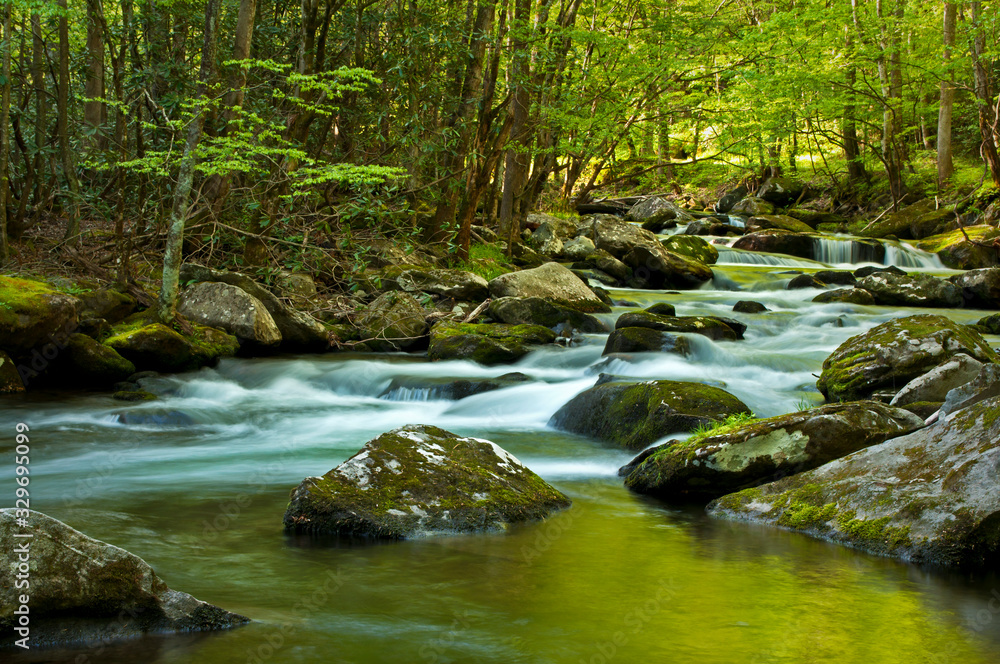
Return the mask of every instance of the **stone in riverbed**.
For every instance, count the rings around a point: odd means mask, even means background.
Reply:
[[[1000,314],[992,314],[994,315],[987,316],[979,320],[976,325],[989,334],[1000,335]]]
[[[606,333],[609,327],[599,319],[595,317],[572,308],[537,297],[522,298],[504,297],[491,301],[488,311],[491,317],[503,323],[515,325],[526,324],[542,325],[551,328],[568,328],[583,333]]]
[[[875,305],[875,298],[870,292],[857,288],[841,288],[827,291],[819,294],[811,300],[812,302],[819,303],[846,303],[860,305]]]
[[[0,348],[16,356],[51,343],[54,337],[63,337],[76,325],[79,302],[76,298],[63,294],[40,282],[0,276]]]
[[[731,319],[725,319],[718,317],[686,317],[666,316],[643,311],[623,313],[616,322],[615,328],[640,327],[666,332],[698,334],[714,340],[734,340],[741,339],[746,326]]]
[[[530,377],[520,372],[512,372],[493,378],[445,379],[437,379],[426,377],[409,377],[393,379],[388,387],[378,397],[388,400],[405,400],[426,395],[427,399],[460,400],[471,396],[533,381]]]
[[[625,218],[630,221],[644,221],[655,218],[663,221],[674,220],[684,224],[693,220],[691,214],[666,198],[653,196],[645,199],[632,206],[626,214]]]
[[[664,498],[698,497],[709,498],[770,481],[775,478],[808,470],[855,451],[913,431],[923,426],[923,420],[909,412],[870,401],[828,405],[804,411],[761,420],[688,441],[671,441],[641,454],[621,470],[625,477],[625,485],[631,490]]]
[[[573,269],[594,269],[605,273],[613,277],[619,281],[624,281],[632,276],[632,270],[626,265],[607,252],[602,250],[594,250],[582,260],[578,261],[573,264]]]
[[[372,348],[379,351],[411,350],[421,347],[426,341],[428,326],[426,320],[426,313],[417,301],[408,293],[391,291],[382,294],[372,302],[359,318],[358,323],[365,330],[367,336],[372,340],[366,342]]]
[[[481,302],[489,296],[488,282],[482,277],[471,272],[455,269],[430,269],[412,268],[401,271],[395,280],[397,285],[403,292],[416,293],[429,293],[456,300]]]
[[[243,345],[256,348],[276,347],[281,341],[281,334],[274,320],[261,301],[236,286],[219,282],[200,282],[185,288],[180,295],[178,302],[178,312],[193,322],[223,330],[237,337]]]
[[[981,362],[994,362],[1000,359],[980,334],[965,326],[959,325],[944,316],[934,315],[919,315],[890,320],[863,334],[852,337],[846,341],[826,359],[817,386],[827,399],[834,401],[846,401],[862,399],[881,389],[897,389],[954,355],[963,353]]]
[[[781,215],[758,215],[750,218],[747,222],[747,232],[754,232],[767,229],[777,229],[802,233],[810,233],[814,229],[807,224],[792,217]]]
[[[528,354],[536,345],[553,343],[556,337],[555,331],[539,325],[478,324],[440,321],[433,326],[430,333],[429,357],[432,361],[456,359],[470,360],[484,365],[491,365],[511,363]]]
[[[222,331],[195,324],[193,337],[186,337],[160,323],[147,323],[149,319],[136,319],[124,323],[113,330],[113,335],[103,342],[134,365],[138,371],[177,372],[191,370],[216,363],[220,358],[235,355],[239,345],[236,338]]]
[[[946,417],[957,410],[963,409],[986,399],[1000,395],[1000,364],[987,364],[982,366],[979,372],[972,380],[949,391],[941,408],[940,417]]]
[[[813,276],[825,284],[838,285],[854,286],[858,280],[850,271],[842,270],[822,270],[815,273]]]
[[[67,384],[81,385],[91,389],[102,389],[124,380],[135,373],[135,366],[110,347],[102,344],[82,334],[71,334],[66,345],[67,359],[65,364],[60,363],[57,371]]]
[[[154,633],[170,633],[225,629],[248,623],[249,619],[198,600],[187,594],[169,589],[146,562],[125,550],[91,538],[42,513],[29,511],[30,530],[16,525],[14,509],[0,509],[0,544],[6,552],[14,552],[19,544],[30,543],[30,642],[33,647],[69,644],[94,644]],[[16,609],[20,606],[19,595],[29,592],[15,588],[15,563],[0,565],[0,625],[10,630],[17,622]],[[30,531],[34,536],[29,540],[17,538],[15,534]]]
[[[734,204],[728,212],[732,215],[741,215],[748,216],[769,215],[774,213],[775,208],[773,204],[760,198],[750,196],[742,199]],[[718,210],[720,213],[724,210]]]
[[[639,352],[665,352],[678,354],[684,356],[690,355],[691,350],[690,343],[687,338],[656,330],[640,327],[625,327],[614,330],[609,336],[602,355]]]
[[[506,451],[488,440],[461,437],[433,426],[411,425],[390,431],[368,442],[358,453],[323,476],[306,478],[293,492],[283,520],[286,531],[301,533],[324,533],[387,539],[406,539],[426,535],[506,530],[512,524],[544,518],[553,512],[570,506],[571,502]]]
[[[563,257],[571,261],[582,261],[595,252],[595,244],[588,237],[578,237],[563,243]]]
[[[957,269],[969,270],[1000,265],[1000,256],[993,245],[1000,236],[1000,229],[986,224],[967,226],[962,230],[951,231],[923,239],[916,244],[916,248],[936,254],[945,266]],[[965,240],[967,235],[972,242]]]
[[[626,449],[639,450],[669,434],[692,430],[700,426],[722,420],[731,415],[750,412],[746,405],[735,396],[717,387],[696,383],[663,380],[638,383],[622,382],[603,382],[599,380],[597,385],[579,394],[557,411],[549,421],[549,426],[614,443]]]
[[[709,504],[708,511],[714,516],[784,527],[874,553],[917,563],[978,566],[994,565],[1000,544],[1000,480],[996,469],[1000,466],[1000,397],[996,396],[959,411],[933,425],[858,452],[815,469],[773,483],[727,495]]]
[[[977,376],[984,365],[980,362],[964,354],[958,354],[941,363],[926,373],[915,378],[904,386],[893,398],[889,405],[902,407],[915,402],[943,402],[951,390],[967,383]]]
[[[936,307],[960,307],[963,303],[962,292],[959,287],[949,281],[923,274],[903,275],[884,272],[869,275],[858,282],[856,287],[871,292],[877,304],[893,306]]]
[[[550,262],[535,268],[501,275],[489,282],[490,293],[494,298],[509,297],[539,297],[587,313],[610,313],[610,307],[600,300],[589,287],[568,269],[560,264]]]
[[[4,351],[0,350],[0,394],[18,392],[24,391],[25,387],[21,377],[13,361]]]
[[[716,263],[719,256],[718,250],[702,238],[692,235],[675,235],[661,241],[661,245],[670,252],[692,258],[708,265]]]
[[[759,252],[778,253],[803,258],[812,259],[815,254],[815,235],[802,233],[797,233],[781,230],[764,230],[745,235],[737,240],[732,246],[737,249]]]
[[[733,306],[733,311],[739,313],[756,314],[765,312],[770,310],[760,302],[752,301],[739,301]]]
[[[646,245],[636,246],[622,258],[623,262],[632,268],[633,276],[631,283],[633,287],[659,289],[669,288],[686,289],[694,289],[711,280],[714,276],[711,269],[704,263],[696,259],[668,251],[660,244],[653,247]]]
[[[792,278],[786,286],[786,290],[809,289],[807,288],[820,289],[824,288],[826,284],[811,274],[801,274]]]
[[[952,277],[948,279],[961,290],[961,295],[965,306],[971,308],[1000,309],[1000,267],[971,270]]]

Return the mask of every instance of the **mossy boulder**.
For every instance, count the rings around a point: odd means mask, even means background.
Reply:
[[[995,309],[1000,309],[1000,267],[971,270],[959,275],[952,276],[949,280],[959,288],[964,306],[972,308]]]
[[[861,449],[913,431],[923,426],[923,420],[909,412],[870,401],[828,405],[800,412],[764,419],[684,441],[672,441],[645,452],[622,469],[626,487],[637,492],[665,498],[712,498],[741,489],[769,482],[775,478],[808,470]]]
[[[783,254],[803,258],[812,259],[815,253],[815,240],[813,235],[780,230],[770,229],[747,234],[735,241],[732,248],[750,251]]]
[[[567,241],[563,245],[562,257],[570,261],[584,261],[586,257],[594,253],[596,248],[592,240],[584,236],[580,236]]]
[[[981,318],[976,324],[977,327],[982,329],[983,333],[996,335],[1000,335],[1000,314],[994,314]]]
[[[138,306],[135,298],[129,295],[110,288],[100,288],[77,296],[80,302],[79,318],[101,318],[112,324],[119,322],[134,312]]]
[[[821,293],[812,299],[812,302],[819,303],[843,303],[859,305],[875,305],[875,298],[870,292],[857,288],[843,288],[831,290]]]
[[[185,288],[178,300],[178,312],[193,322],[222,330],[236,337],[244,347],[257,349],[274,348],[282,341],[281,333],[272,317],[261,301],[237,286],[219,282],[200,282]]]
[[[13,360],[4,351],[0,350],[0,394],[19,392],[24,391],[25,387],[22,379]]]
[[[454,269],[411,269],[402,270],[396,278],[396,285],[405,292],[416,293],[422,292],[462,301],[482,301],[489,296],[488,282],[481,276],[464,270]]]
[[[719,256],[718,250],[704,239],[693,235],[674,235],[661,241],[661,245],[669,252],[694,259],[708,265],[716,263]]]
[[[625,281],[632,276],[632,269],[606,251],[602,250],[594,250],[582,260],[572,264],[573,269],[595,269],[607,274],[621,282]]]
[[[802,208],[790,208],[784,211],[785,215],[796,219],[806,224],[812,228],[820,230],[822,225],[823,228],[834,227],[838,227],[846,223],[847,219],[843,216],[835,213]]]
[[[766,312],[770,310],[763,304],[756,301],[750,301],[740,300],[733,307],[733,311],[738,313],[755,314]]]
[[[236,338],[224,332],[198,325],[194,327],[193,337],[186,337],[160,323],[151,323],[141,318],[133,322],[127,321],[113,330],[113,335],[103,342],[140,371],[177,372],[186,371],[213,364],[220,358],[235,355],[240,345]]]
[[[752,232],[769,229],[778,229],[793,232],[803,232],[808,233],[813,231],[813,228],[807,224],[793,217],[785,215],[757,215],[750,218],[746,223],[747,231]]]
[[[880,555],[891,556],[912,562],[954,566],[994,566],[1000,543],[1000,435],[1000,397],[994,397],[957,412],[953,417],[909,434],[860,451],[807,472],[721,497],[707,507],[712,516],[772,525],[801,532]]]
[[[742,199],[732,206],[728,214],[748,217],[773,214],[775,210],[774,204],[754,196],[750,196]]]
[[[425,345],[428,326],[424,309],[409,293],[393,292],[384,293],[377,297],[359,317],[358,325],[365,330],[369,340],[365,342],[374,350],[383,351],[412,350]]]
[[[105,644],[110,641],[144,635],[225,629],[248,623],[249,619],[198,600],[188,594],[170,589],[142,559],[118,547],[93,539],[42,513],[28,511],[28,527],[17,526],[14,509],[0,509],[0,544],[9,554],[9,563],[0,567],[0,623],[11,635],[19,620],[15,612],[21,605],[19,595],[30,594],[30,642],[33,647],[73,644]],[[30,547],[29,561],[30,591],[16,588],[13,552],[27,543]],[[32,533],[32,539],[17,538],[17,533]]]
[[[464,359],[484,365],[509,364],[516,361],[541,344],[551,344],[557,336],[550,328],[536,325],[477,324],[448,321],[440,321],[431,328],[428,355],[432,361]]]
[[[103,389],[123,380],[136,373],[135,365],[123,357],[112,348],[78,332],[69,336],[66,351],[66,361],[59,364],[58,371],[60,378],[68,384],[84,386],[93,389]]]
[[[682,317],[658,315],[645,311],[623,313],[616,321],[615,329],[634,327],[646,328],[663,332],[697,334],[716,340],[736,340],[742,338],[742,330],[746,327],[735,321],[725,320],[721,318],[704,316],[698,317]]]
[[[59,292],[40,282],[16,278],[0,276],[0,348],[15,356],[50,343],[54,337],[64,337],[76,326],[79,301],[75,298]]]
[[[758,197],[777,206],[784,207],[795,203],[803,198],[806,186],[802,181],[785,176],[771,176],[760,187],[757,192]]]
[[[301,533],[323,533],[384,539],[406,539],[428,535],[505,531],[511,524],[542,519],[555,511],[569,507],[572,502],[496,444],[486,440],[462,437],[433,426],[411,425],[385,433],[368,442],[358,453],[321,477],[308,477],[293,492],[283,520],[286,531]]]
[[[864,277],[858,283],[856,287],[871,292],[877,304],[891,306],[932,307],[952,308],[963,306],[962,290],[952,282],[923,274],[901,275],[888,272],[880,272]]]
[[[815,289],[822,289],[827,285],[812,274],[800,274],[790,279],[786,286],[786,290],[796,290],[812,288]]]
[[[629,283],[632,287],[639,288],[666,289],[695,289],[712,280],[714,275],[709,267],[699,260],[667,251],[660,243],[654,246],[644,245],[636,246],[622,258],[623,262],[632,268],[633,275]]]
[[[394,378],[386,389],[378,396],[382,399],[400,401],[419,401],[431,399],[440,400],[460,400],[474,395],[532,382],[532,378],[520,372],[513,372],[490,378],[478,378],[458,379],[425,377],[427,376]]]
[[[517,325],[527,324],[534,325],[541,325],[565,334],[574,331],[584,333],[606,333],[609,326],[599,319],[576,309],[537,297],[521,298],[505,297],[493,300],[490,304],[488,311],[491,318],[506,324]]]
[[[736,397],[720,388],[698,383],[660,380],[637,383],[620,381],[602,382],[576,396],[556,412],[549,421],[549,425],[555,428],[603,440],[629,450],[639,450],[672,433],[692,430],[700,426],[723,420],[729,416],[750,412],[747,406]]]
[[[490,293],[494,298],[511,297],[524,298],[537,297],[587,313],[608,313],[610,309],[588,286],[567,268],[557,263],[550,262],[535,268],[501,275],[489,282]]]
[[[957,354],[938,365],[926,373],[915,378],[905,385],[893,398],[889,405],[901,407],[918,402],[944,402],[950,391],[971,381],[978,375],[983,366],[982,363],[964,354]]]
[[[994,244],[1000,236],[1000,229],[985,224],[965,227],[965,235],[961,229],[947,232],[925,238],[914,245],[918,248],[938,255],[944,265],[950,268],[969,270],[1000,265],[1000,254]],[[966,241],[966,234],[971,241]]]
[[[851,401],[865,398],[882,389],[898,390],[915,378],[956,354],[964,353],[982,362],[994,362],[1000,360],[996,353],[978,333],[943,316],[935,315],[918,315],[890,320],[862,334],[850,338],[825,360],[817,386],[827,399],[833,401]]]
[[[889,236],[893,236],[899,239],[915,239],[910,227],[923,216],[934,212],[936,208],[935,199],[924,199],[897,211],[888,214],[876,221],[865,226],[858,234],[863,237],[878,238],[885,238]]]
[[[609,336],[602,355],[623,354],[638,352],[664,352],[687,356],[691,353],[690,341],[686,338],[665,332],[643,327],[625,327],[614,330]]]

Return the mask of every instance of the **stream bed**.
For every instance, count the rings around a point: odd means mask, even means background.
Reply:
[[[662,300],[676,305],[678,315],[726,315],[749,324],[744,342],[715,342],[695,336],[692,357],[650,353],[633,362],[601,358],[606,335],[588,335],[580,346],[539,350],[512,366],[482,367],[469,362],[429,362],[421,356],[354,354],[225,360],[215,368],[155,380],[158,402],[134,405],[93,394],[38,393],[0,398],[4,453],[12,452],[14,425],[23,421],[32,428],[32,507],[145,559],[170,586],[256,621],[234,631],[141,639],[96,650],[46,651],[5,656],[11,662],[211,663],[230,662],[517,662],[546,663],[669,662],[678,664],[783,663],[992,663],[1000,661],[1000,582],[992,571],[970,574],[918,568],[776,529],[708,519],[701,505],[670,505],[625,491],[616,472],[633,454],[546,427],[551,414],[604,373],[651,379],[691,380],[725,387],[764,417],[821,404],[815,381],[824,359],[843,341],[893,317],[938,312],[968,324],[985,315],[982,311],[910,309],[810,303],[819,290],[784,291],[790,271],[825,268],[811,261],[726,250],[708,288],[679,294],[613,289],[612,297],[643,307]],[[398,426],[421,423],[494,440],[572,499],[573,507],[540,523],[518,526],[507,534],[443,537],[388,543],[295,537],[283,534],[281,521],[290,490],[306,476],[323,474],[355,453],[369,439]],[[453,378],[495,376],[520,370],[536,380],[454,402],[437,400],[431,390],[385,391],[394,377]],[[772,311],[751,315],[731,312],[737,300],[758,300]],[[910,270],[921,261],[903,251],[891,254]],[[0,473],[3,486],[14,486],[10,463]],[[623,305],[606,319],[634,308]]]

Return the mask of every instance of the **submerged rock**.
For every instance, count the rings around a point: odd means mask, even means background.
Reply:
[[[640,327],[665,332],[698,334],[714,340],[734,340],[741,339],[746,326],[734,320],[711,316],[702,316],[682,317],[659,315],[644,311],[623,313],[616,322],[615,328]]]
[[[829,401],[845,401],[862,399],[881,389],[899,389],[915,378],[955,355],[963,353],[981,362],[993,362],[999,359],[996,353],[978,333],[943,316],[935,315],[917,315],[888,321],[863,334],[848,339],[826,359],[817,387]]]
[[[546,327],[534,325],[477,324],[440,321],[433,326],[430,333],[430,344],[428,355],[432,361],[455,359],[469,360],[485,365],[505,364],[514,362],[530,352],[537,345],[555,342],[556,333]]]
[[[193,322],[223,330],[235,336],[244,345],[261,348],[277,346],[281,341],[281,334],[274,320],[261,301],[236,286],[219,282],[200,282],[190,286],[181,293],[178,302],[178,311]]]
[[[623,448],[633,450],[641,449],[672,433],[692,430],[700,426],[720,421],[731,415],[750,412],[747,406],[735,396],[717,387],[696,383],[663,380],[635,383],[614,381],[601,383],[579,394],[558,410],[549,421],[549,426],[614,443]]]
[[[909,412],[869,401],[825,406],[757,421],[685,441],[672,441],[645,452],[622,469],[626,487],[634,491],[666,498],[696,497],[710,498],[814,468],[855,451],[913,431],[923,426],[923,420]]]
[[[536,297],[551,301],[587,313],[608,313],[610,309],[590,288],[567,268],[557,263],[550,262],[535,268],[501,275],[489,282],[490,293],[494,298],[510,297],[527,298]]]
[[[756,301],[741,301],[736,302],[732,310],[737,313],[756,314],[765,312],[770,310],[763,304]]]
[[[608,325],[595,317],[572,308],[537,297],[523,298],[504,297],[491,301],[488,311],[491,317],[503,323],[515,325],[524,324],[542,325],[565,333],[571,330],[583,333],[604,333],[608,331]]]
[[[907,275],[900,275],[888,272],[880,272],[864,277],[858,282],[857,287],[872,293],[877,304],[893,306],[938,307],[960,307],[963,303],[961,289],[949,281],[923,274]]]
[[[389,400],[421,400],[426,399],[459,400],[475,395],[533,381],[530,377],[520,372],[512,372],[493,378],[447,379],[438,379],[423,377],[394,378],[385,390],[378,397]]]
[[[10,554],[26,543],[30,545],[30,642],[32,646],[49,646],[67,644],[94,644],[154,633],[170,633],[225,629],[248,623],[249,619],[198,600],[185,593],[169,589],[146,562],[125,550],[91,538],[44,514],[32,511],[27,514],[28,528],[16,526],[15,509],[0,509],[0,545]],[[15,612],[22,603],[18,596],[29,592],[15,587],[15,563],[0,565],[0,624],[11,631],[18,622]],[[32,539],[17,538],[16,533],[31,532]]]
[[[53,343],[53,337],[63,337],[76,325],[79,300],[56,291],[47,285],[36,281],[0,276],[0,348],[14,355]]]
[[[961,410],[937,424],[860,451],[813,470],[758,487],[725,496],[710,504],[707,510],[714,516],[780,526],[874,553],[918,563],[982,566],[994,564],[1000,543],[1000,422],[1000,397],[994,397]]]
[[[819,294],[811,300],[812,302],[819,303],[846,303],[860,305],[875,305],[875,298],[870,292],[857,288],[841,288],[827,291]]]
[[[690,343],[687,338],[665,332],[643,327],[624,327],[614,330],[609,336],[602,355],[639,352],[665,352],[678,354],[684,356],[690,355],[691,351]]]
[[[302,533],[325,533],[388,539],[404,539],[427,535],[506,530],[511,524],[545,518],[552,512],[569,507],[572,502],[496,444],[486,440],[461,437],[434,426],[411,425],[385,433],[367,442],[360,452],[321,477],[308,477],[293,492],[283,520],[286,531]]]

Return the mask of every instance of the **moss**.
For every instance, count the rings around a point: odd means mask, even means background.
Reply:
[[[852,510],[842,512],[836,516],[836,523],[839,530],[846,535],[856,544],[874,546],[876,550],[897,548],[911,544],[910,535],[910,526],[897,527],[888,525],[892,517],[887,516],[881,518],[868,520],[855,518],[856,512]]]
[[[693,258],[706,264],[713,264],[717,262],[719,254],[716,248],[700,237],[691,235],[674,235],[667,239],[660,241],[665,249],[673,253],[688,257]]]
[[[810,529],[829,522],[835,517],[837,510],[836,503],[828,503],[821,507],[801,502],[794,502],[787,506],[778,520],[778,524],[787,527],[798,529]]]
[[[965,237],[960,229],[928,237],[919,241],[915,246],[920,249],[933,253],[938,253],[952,246],[965,243]],[[975,226],[966,226],[965,230],[970,240],[977,241],[985,241],[1000,236],[1000,229],[986,225],[977,225]]]
[[[33,318],[42,315],[49,304],[48,296],[57,292],[51,287],[40,282],[16,278],[0,276],[0,327],[13,326],[17,323],[18,316],[23,315]]]

